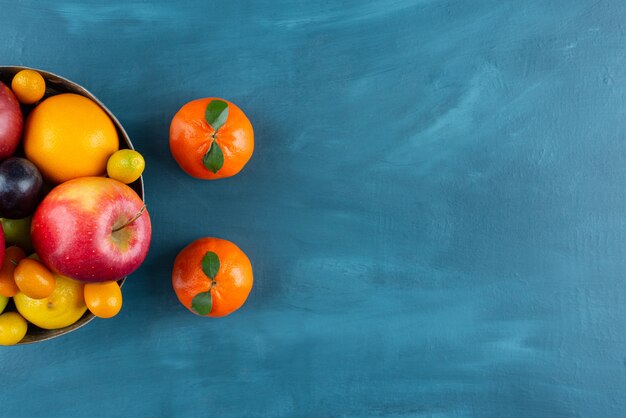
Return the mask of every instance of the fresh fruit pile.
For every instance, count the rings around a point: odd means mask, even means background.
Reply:
[[[122,307],[122,294],[118,281],[136,270],[146,258],[151,238],[151,226],[149,214],[142,200],[128,184],[139,180],[145,165],[143,157],[134,150],[120,149],[117,129],[105,110],[89,98],[72,93],[46,94],[46,81],[36,70],[22,70],[13,77],[10,88],[0,81],[0,260],[0,346],[20,343],[32,325],[48,330],[66,327],[78,321],[88,310],[98,317],[109,318],[117,314]]]

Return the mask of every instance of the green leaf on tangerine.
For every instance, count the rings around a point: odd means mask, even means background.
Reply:
[[[210,279],[214,279],[218,272],[220,268],[220,262],[219,258],[216,253],[209,251],[205,254],[202,260],[202,270]]]
[[[205,112],[205,118],[211,127],[216,131],[226,122],[228,115],[228,105],[225,101],[221,100],[212,100],[207,106]]]
[[[224,157],[223,153],[221,149],[214,139],[212,143],[209,148],[209,149],[203,158],[203,163],[206,168],[215,174],[221,169],[224,164]]]
[[[192,300],[191,306],[193,311],[199,314],[204,316],[209,314],[212,308],[212,298],[210,290],[205,292],[198,293]]]

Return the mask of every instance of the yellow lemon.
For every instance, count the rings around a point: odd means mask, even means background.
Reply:
[[[37,71],[31,70],[21,70],[16,74],[12,80],[11,87],[13,92],[21,104],[32,104],[40,100],[44,96],[46,87],[45,81],[41,75]]]
[[[145,167],[145,161],[142,155],[134,150],[124,149],[116,152],[109,158],[107,165],[107,172],[109,177],[125,184],[129,184],[137,180],[143,172]]]
[[[8,312],[0,315],[0,345],[7,346],[14,345],[20,342],[26,334],[28,325],[25,319],[19,314],[15,312]]]
[[[14,296],[14,301],[17,309],[27,320],[41,328],[48,329],[56,329],[71,325],[81,318],[87,309],[83,296],[84,288],[83,284],[67,277],[55,274],[56,282],[55,288],[51,295],[43,299],[33,299],[21,293]]]
[[[61,183],[77,177],[98,176],[105,174],[107,162],[110,156],[119,149],[119,138],[113,122],[100,106],[88,98],[73,93],[64,93],[47,98],[36,107],[28,116],[24,130],[24,148],[27,158],[35,164],[45,177],[55,183]]]

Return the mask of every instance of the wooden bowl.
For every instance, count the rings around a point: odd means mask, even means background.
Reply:
[[[42,70],[18,66],[0,66],[0,80],[10,88],[12,78],[18,72],[25,69],[31,69],[36,71],[43,76],[46,82],[46,92],[44,98],[61,93],[74,93],[87,97],[99,105],[107,114],[113,122],[117,130],[120,142],[120,149],[134,149],[131,141],[124,129],[118,120],[105,105],[91,93],[83,87],[69,80],[55,74]],[[29,322],[27,334],[19,344],[27,344],[39,342],[55,338],[73,331],[84,326],[96,317],[88,310],[85,313],[78,321],[71,325],[63,328],[52,330],[42,329]],[[140,197],[144,201],[144,186],[142,176],[136,181],[129,185]],[[25,117],[30,110],[37,104],[29,106],[21,106]],[[15,310],[12,300],[5,310]],[[118,282],[121,287],[126,279],[125,278],[121,278]]]

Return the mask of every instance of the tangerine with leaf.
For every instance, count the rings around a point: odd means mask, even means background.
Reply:
[[[172,120],[170,127],[170,147],[173,157],[181,168],[188,174],[196,178],[212,180],[222,178],[230,177],[241,171],[251,157],[254,149],[254,135],[252,125],[242,110],[231,102],[217,98],[203,98],[186,103],[176,114]]]
[[[217,238],[201,238],[190,244],[181,251],[175,259],[172,276],[173,287],[180,302],[193,313],[201,316],[220,317],[228,315],[241,307],[247,299],[253,285],[252,267],[250,261],[244,252],[232,242]]]

